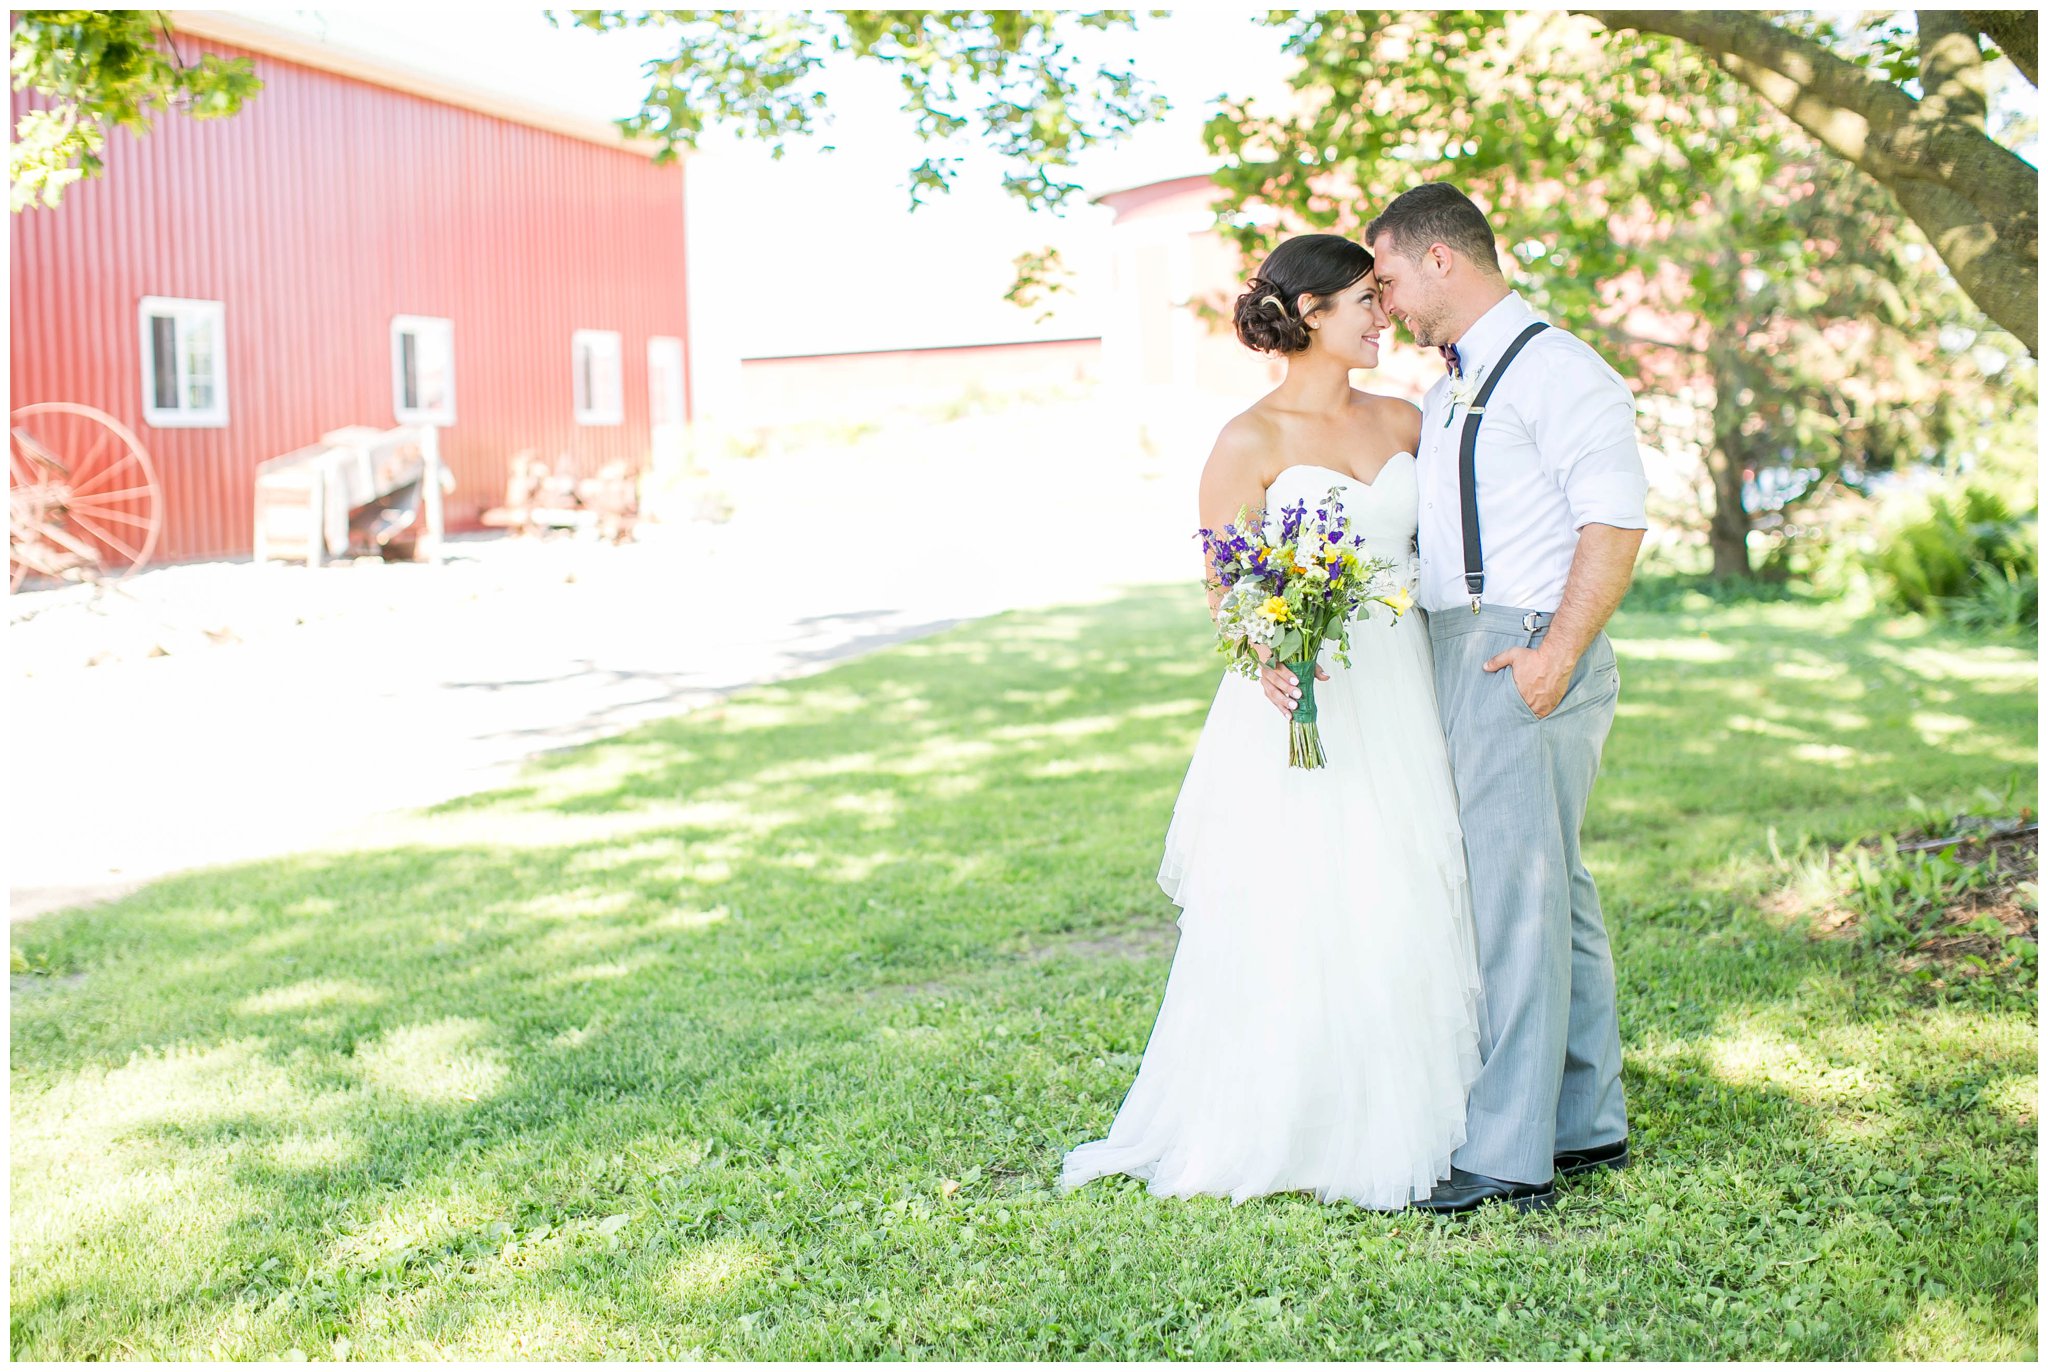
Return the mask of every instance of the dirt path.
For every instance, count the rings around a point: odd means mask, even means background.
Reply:
[[[886,450],[838,451],[746,464],[723,475],[736,513],[727,523],[670,525],[626,547],[503,539],[456,541],[446,564],[305,568],[215,562],[154,570],[97,597],[80,587],[16,597],[11,607],[10,914],[16,920],[123,893],[170,872],[342,844],[373,817],[505,783],[528,757],[694,708],[748,684],[805,674],[869,651],[1006,609],[1095,599],[1130,585],[1189,579],[1197,560],[1188,536],[1193,476],[1073,441],[1089,417],[1040,415],[955,424]]]

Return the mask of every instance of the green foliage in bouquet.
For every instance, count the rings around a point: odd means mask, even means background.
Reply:
[[[1352,534],[1335,486],[1313,512],[1304,500],[1281,510],[1275,522],[1241,507],[1234,522],[1217,531],[1199,530],[1212,574],[1207,585],[1216,599],[1217,644],[1235,671],[1255,679],[1264,661],[1284,664],[1294,673],[1301,693],[1290,724],[1289,766],[1311,769],[1325,766],[1314,694],[1315,663],[1325,645],[1334,643],[1336,663],[1349,667],[1350,622],[1376,603],[1388,607],[1396,620],[1413,603],[1408,588],[1394,577],[1392,561],[1358,556],[1364,537]]]
[[[1223,531],[1200,530],[1211,569],[1210,590],[1222,596],[1216,607],[1217,645],[1240,674],[1256,678],[1263,661],[1312,661],[1326,644],[1334,644],[1336,662],[1349,667],[1349,629],[1351,620],[1374,603],[1386,605],[1397,617],[1413,603],[1409,591],[1392,577],[1393,562],[1357,555],[1364,539],[1351,533],[1334,487],[1323,505],[1310,512],[1305,501],[1281,510],[1276,526],[1244,507]]]

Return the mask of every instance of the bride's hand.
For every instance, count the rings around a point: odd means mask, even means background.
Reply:
[[[1300,699],[1299,682],[1295,675],[1285,667],[1273,664],[1270,660],[1270,649],[1261,645],[1255,648],[1262,664],[1260,678],[1265,695],[1283,715],[1291,717]],[[1328,674],[1318,665],[1314,676],[1320,681],[1330,680]]]

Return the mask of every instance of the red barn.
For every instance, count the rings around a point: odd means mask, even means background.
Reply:
[[[10,404],[75,401],[110,412],[137,433],[156,462],[165,500],[158,561],[246,553],[251,547],[255,467],[344,426],[434,422],[457,486],[447,505],[450,527],[468,527],[503,497],[510,456],[526,448],[585,474],[614,459],[644,468],[659,437],[689,419],[682,164],[659,165],[607,123],[560,115],[227,15],[180,12],[173,22],[181,55],[249,56],[265,87],[237,116],[210,122],[163,114],[146,137],[110,134],[102,177],[72,185],[60,206],[12,215]],[[17,92],[14,118],[37,99]]]

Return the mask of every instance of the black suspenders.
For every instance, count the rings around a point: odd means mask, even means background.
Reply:
[[[1508,366],[1524,346],[1548,325],[1538,320],[1529,325],[1507,348],[1481,387],[1466,417],[1460,441],[1459,471],[1466,584],[1474,614],[1479,613],[1484,580],[1481,539],[1476,492],[1476,445],[1481,417],[1493,391]]]

